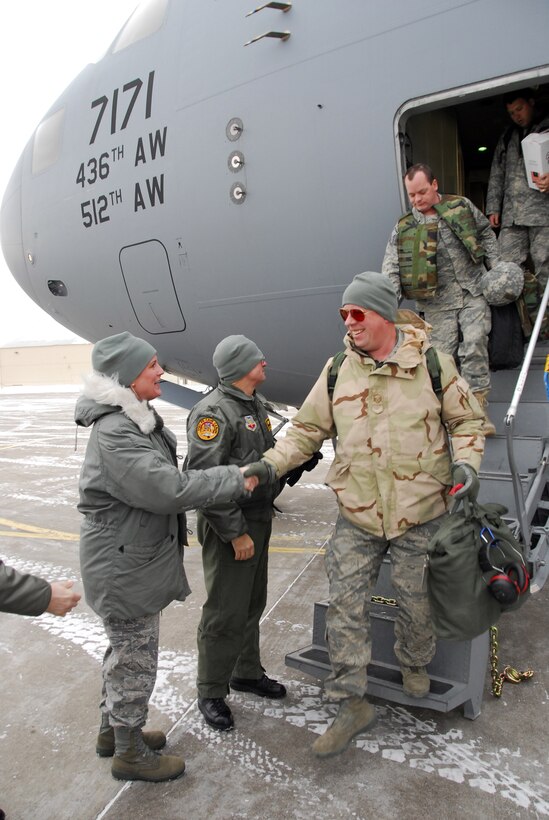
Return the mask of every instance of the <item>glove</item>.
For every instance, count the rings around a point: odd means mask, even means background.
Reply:
[[[244,477],[257,476],[259,479],[259,486],[275,482],[276,476],[275,467],[263,460],[260,461],[251,463],[244,472]]]
[[[312,471],[323,457],[322,452],[317,451],[303,464],[289,471],[284,477],[286,483],[290,486],[294,486],[301,477],[304,471]]]
[[[466,463],[454,463],[451,468],[452,476],[453,486],[449,493],[457,500],[466,499],[473,502],[476,501],[480,485],[476,471],[472,466]]]

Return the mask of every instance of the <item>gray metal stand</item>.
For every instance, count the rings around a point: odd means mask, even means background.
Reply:
[[[382,603],[373,603],[371,609],[372,660],[368,668],[368,694],[389,701],[446,712],[463,705],[465,719],[475,719],[480,713],[489,655],[489,633],[485,632],[471,641],[438,641],[435,656],[427,668],[431,681],[430,693],[424,698],[411,698],[403,692],[399,663],[393,651],[396,607]],[[329,674],[330,667],[325,636],[325,625],[327,602],[316,602],[314,606],[312,644],[302,649],[286,654],[285,664],[321,680]],[[384,561],[374,595],[393,599],[395,594],[390,584],[390,561]]]

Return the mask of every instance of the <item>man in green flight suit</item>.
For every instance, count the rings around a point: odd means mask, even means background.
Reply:
[[[248,499],[207,506],[198,511],[197,521],[198,539],[202,546],[202,556],[207,597],[198,629],[198,706],[208,725],[223,732],[234,726],[233,714],[224,699],[230,688],[274,699],[286,697],[286,687],[267,676],[260,660],[259,637],[259,621],[266,605],[267,587],[268,549],[272,523],[273,502],[280,489],[280,481],[275,484],[256,488]],[[220,381],[218,386],[192,409],[187,422],[188,452],[186,468],[193,469],[231,464],[244,465],[258,460],[275,442],[266,405],[255,389],[265,381],[266,358],[254,342],[241,335],[233,335],[222,340],[215,349],[213,359]]]

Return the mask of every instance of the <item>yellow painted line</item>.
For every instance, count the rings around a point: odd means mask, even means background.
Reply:
[[[323,555],[325,552],[325,548],[305,547],[301,548],[297,547],[293,548],[289,547],[278,547],[270,545],[269,548],[269,552],[286,553],[309,554],[319,554]]]
[[[50,540],[55,540],[78,541],[80,536],[77,534],[65,532],[23,523],[4,518],[0,518],[0,526],[9,527],[14,529],[0,531],[0,535],[6,537],[16,537],[39,538]]]
[[[48,540],[77,541],[80,539],[78,534],[44,528],[29,524],[26,524],[8,519],[0,518],[0,526],[13,528],[8,530],[0,530],[0,537],[25,538],[32,538]],[[282,546],[271,543],[268,551],[272,552],[286,554],[325,554],[325,549],[312,546],[308,547],[288,546]],[[282,535],[277,537],[277,541],[295,541],[299,539],[299,536],[286,536]],[[190,538],[189,547],[201,547],[196,538]]]
[[[273,552],[285,554],[315,554],[317,553],[322,555],[325,553],[325,549],[312,546],[310,547],[290,547],[276,546],[271,543],[269,547],[269,552]],[[200,548],[200,545],[195,538],[190,538],[188,547],[193,548]]]
[[[34,539],[49,540],[72,541],[76,542],[79,541],[79,535],[69,533],[61,534],[57,533],[52,535],[52,531],[45,530],[44,533],[16,532],[12,531],[4,531],[0,530],[0,536],[10,538],[21,538]]]

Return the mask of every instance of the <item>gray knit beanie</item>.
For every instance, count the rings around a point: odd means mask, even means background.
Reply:
[[[126,331],[100,340],[94,346],[92,352],[92,367],[98,372],[110,377],[117,377],[119,382],[125,387],[129,387],[155,355],[157,351],[146,341],[137,337]]]
[[[247,374],[260,362],[266,357],[254,342],[241,335],[232,335],[223,339],[216,347],[213,356],[213,363],[218,373],[220,380],[228,384],[235,382]]]
[[[342,297],[342,305],[353,304],[375,312],[391,322],[396,322],[398,303],[397,296],[389,277],[377,272],[367,271],[356,275],[350,284],[345,290]]]

